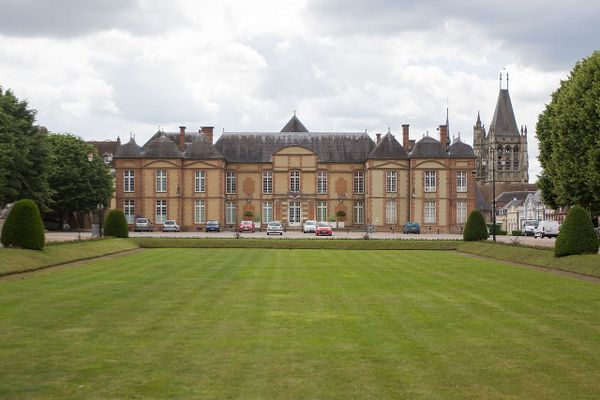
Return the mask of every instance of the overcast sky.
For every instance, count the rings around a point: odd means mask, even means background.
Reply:
[[[577,0],[567,2],[506,0],[502,1],[296,0],[209,1],[109,0],[0,0],[0,84],[38,110],[38,123],[55,132],[70,132],[88,140],[121,139],[126,142],[132,132],[141,145],[161,126],[165,131],[176,131],[181,124],[194,131],[201,126],[214,126],[218,135],[222,131],[279,131],[295,111],[310,131],[359,131],[400,133],[402,124],[411,124],[411,137],[418,139],[427,131],[437,138],[436,128],[445,121],[447,103],[450,111],[450,132],[472,145],[472,128],[479,110],[486,127],[491,121],[497,97],[499,72],[503,67],[510,73],[510,91],[518,125],[529,126],[530,177],[533,182],[539,170],[535,124],[549,97],[576,62],[594,52],[600,33],[600,3]]]

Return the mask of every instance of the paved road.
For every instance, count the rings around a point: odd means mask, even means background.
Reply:
[[[171,237],[194,238],[204,238],[209,237],[230,238],[234,237],[234,232],[230,231],[216,233],[214,232],[209,233],[201,232],[184,232],[178,233],[170,232],[166,233],[160,232],[130,232],[130,237]],[[372,234],[372,239],[429,240],[461,240],[463,235],[451,234],[434,234],[408,235],[400,233],[384,232],[379,232]],[[497,236],[497,241],[502,242],[511,243],[515,240],[524,245],[533,246],[554,247],[555,242],[555,238],[536,239],[532,237]],[[293,231],[285,232],[283,236],[273,235],[267,236],[265,232],[257,232],[253,233],[241,233],[242,237],[248,237],[278,239],[282,238],[303,239],[328,239],[323,237],[316,238],[314,234],[305,234],[299,231]],[[65,241],[72,241],[80,238],[84,240],[91,238],[91,232],[85,232],[46,232],[46,238],[48,242]],[[358,239],[363,237],[364,232],[354,231],[347,232],[344,230],[334,232],[333,238],[339,238]]]

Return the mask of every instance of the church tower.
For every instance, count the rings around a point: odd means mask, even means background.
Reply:
[[[501,72],[499,94],[494,114],[487,133],[481,123],[479,112],[473,133],[474,141],[474,150],[477,157],[476,171],[477,181],[483,184],[492,183],[492,175],[495,171],[495,179],[497,183],[513,183],[517,184],[528,183],[527,127],[518,128],[508,89],[509,77],[506,73],[506,88],[502,88],[503,76]]]

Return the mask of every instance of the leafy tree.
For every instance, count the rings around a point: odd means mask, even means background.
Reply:
[[[487,240],[488,236],[489,236],[486,224],[484,218],[482,214],[479,210],[473,210],[470,214],[465,225],[463,232],[463,241],[474,241]]]
[[[552,99],[538,119],[536,130],[540,145],[540,153],[539,158],[543,171],[538,181],[545,203],[552,207],[580,204],[595,215],[600,214],[600,52],[596,51],[589,57],[577,63],[566,81],[562,81],[559,88],[552,94]]]
[[[29,249],[41,250],[45,244],[45,238],[43,225],[38,207],[32,200],[26,199],[22,199],[15,203],[2,228],[1,241],[4,246],[16,246]]]
[[[53,166],[48,179],[50,186],[55,193],[53,197],[52,210],[62,218],[74,212],[84,212],[96,210],[98,204],[107,205],[112,193],[112,180],[109,169],[98,155],[96,149],[79,138],[68,134],[51,134],[46,137],[51,154],[51,159]],[[91,154],[92,158],[87,157]]]
[[[123,211],[119,210],[111,210],[108,215],[105,222],[104,233],[107,236],[114,236],[120,238],[128,238],[128,225]]]
[[[29,109],[26,101],[19,101],[10,90],[4,91],[0,86],[0,206],[10,203],[22,198],[29,198],[36,202],[42,210],[47,210],[51,200],[52,191],[48,188],[47,175],[49,168],[49,156],[47,147],[45,142],[46,130],[34,125],[36,111]]]
[[[599,248],[599,241],[593,225],[589,215],[582,207],[576,205],[570,209],[564,222],[561,227],[560,231],[555,244],[555,256],[559,257],[568,255],[585,254],[589,253],[596,254]]]

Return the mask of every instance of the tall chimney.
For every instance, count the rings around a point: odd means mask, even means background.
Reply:
[[[179,145],[180,151],[185,151],[185,131],[186,127],[184,126],[180,126]]]
[[[204,127],[205,126],[201,127],[201,131],[209,140],[212,145],[213,142],[213,131],[214,127],[210,126]]]
[[[439,126],[440,136],[440,142],[443,150],[446,151],[448,150],[447,141],[448,143],[448,137],[447,126],[445,125],[441,125]]]
[[[408,152],[409,150],[409,124],[404,124],[402,125],[403,139],[403,144],[404,150]]]
[[[376,143],[378,144],[380,142],[381,138],[381,133],[377,133],[376,136]]]

